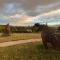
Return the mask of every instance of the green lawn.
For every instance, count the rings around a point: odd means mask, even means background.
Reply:
[[[19,45],[8,47],[0,48],[0,60],[60,60],[60,51],[52,51],[54,50],[51,51],[47,50],[43,47],[42,43],[38,42],[34,43],[31,43]]]
[[[2,34],[0,32],[0,38],[0,42],[11,41],[21,40],[32,39],[40,39],[41,38],[41,34],[39,33],[14,33],[10,35],[12,36],[7,36],[3,37],[5,36],[1,36]]]

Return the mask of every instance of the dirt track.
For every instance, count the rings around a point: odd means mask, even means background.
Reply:
[[[5,47],[14,45],[19,44],[32,42],[37,42],[43,40],[41,39],[28,39],[30,40],[25,40],[13,41],[0,43],[0,47]]]

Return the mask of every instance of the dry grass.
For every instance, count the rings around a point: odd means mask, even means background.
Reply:
[[[41,38],[41,34],[39,33],[14,33],[10,35],[12,36],[1,36],[1,32],[0,34],[0,42],[11,41],[21,40],[32,39],[40,39]]]
[[[53,51],[47,50],[46,50],[40,42],[35,42],[37,43],[31,43],[19,45],[8,47],[0,48],[0,60],[60,60],[60,51],[55,51],[51,50]]]

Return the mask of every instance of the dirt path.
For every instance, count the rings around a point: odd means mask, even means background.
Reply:
[[[5,47],[14,45],[19,44],[32,42],[37,42],[42,40],[40,39],[28,39],[30,40],[25,40],[13,41],[0,43],[0,47]]]

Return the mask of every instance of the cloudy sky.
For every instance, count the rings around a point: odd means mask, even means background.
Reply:
[[[38,22],[42,24],[47,22],[48,24],[52,25],[56,24],[60,24],[60,0],[0,0],[0,24],[5,24],[10,23],[12,25],[18,25],[16,26],[23,25],[31,25],[35,23],[39,23]]]

